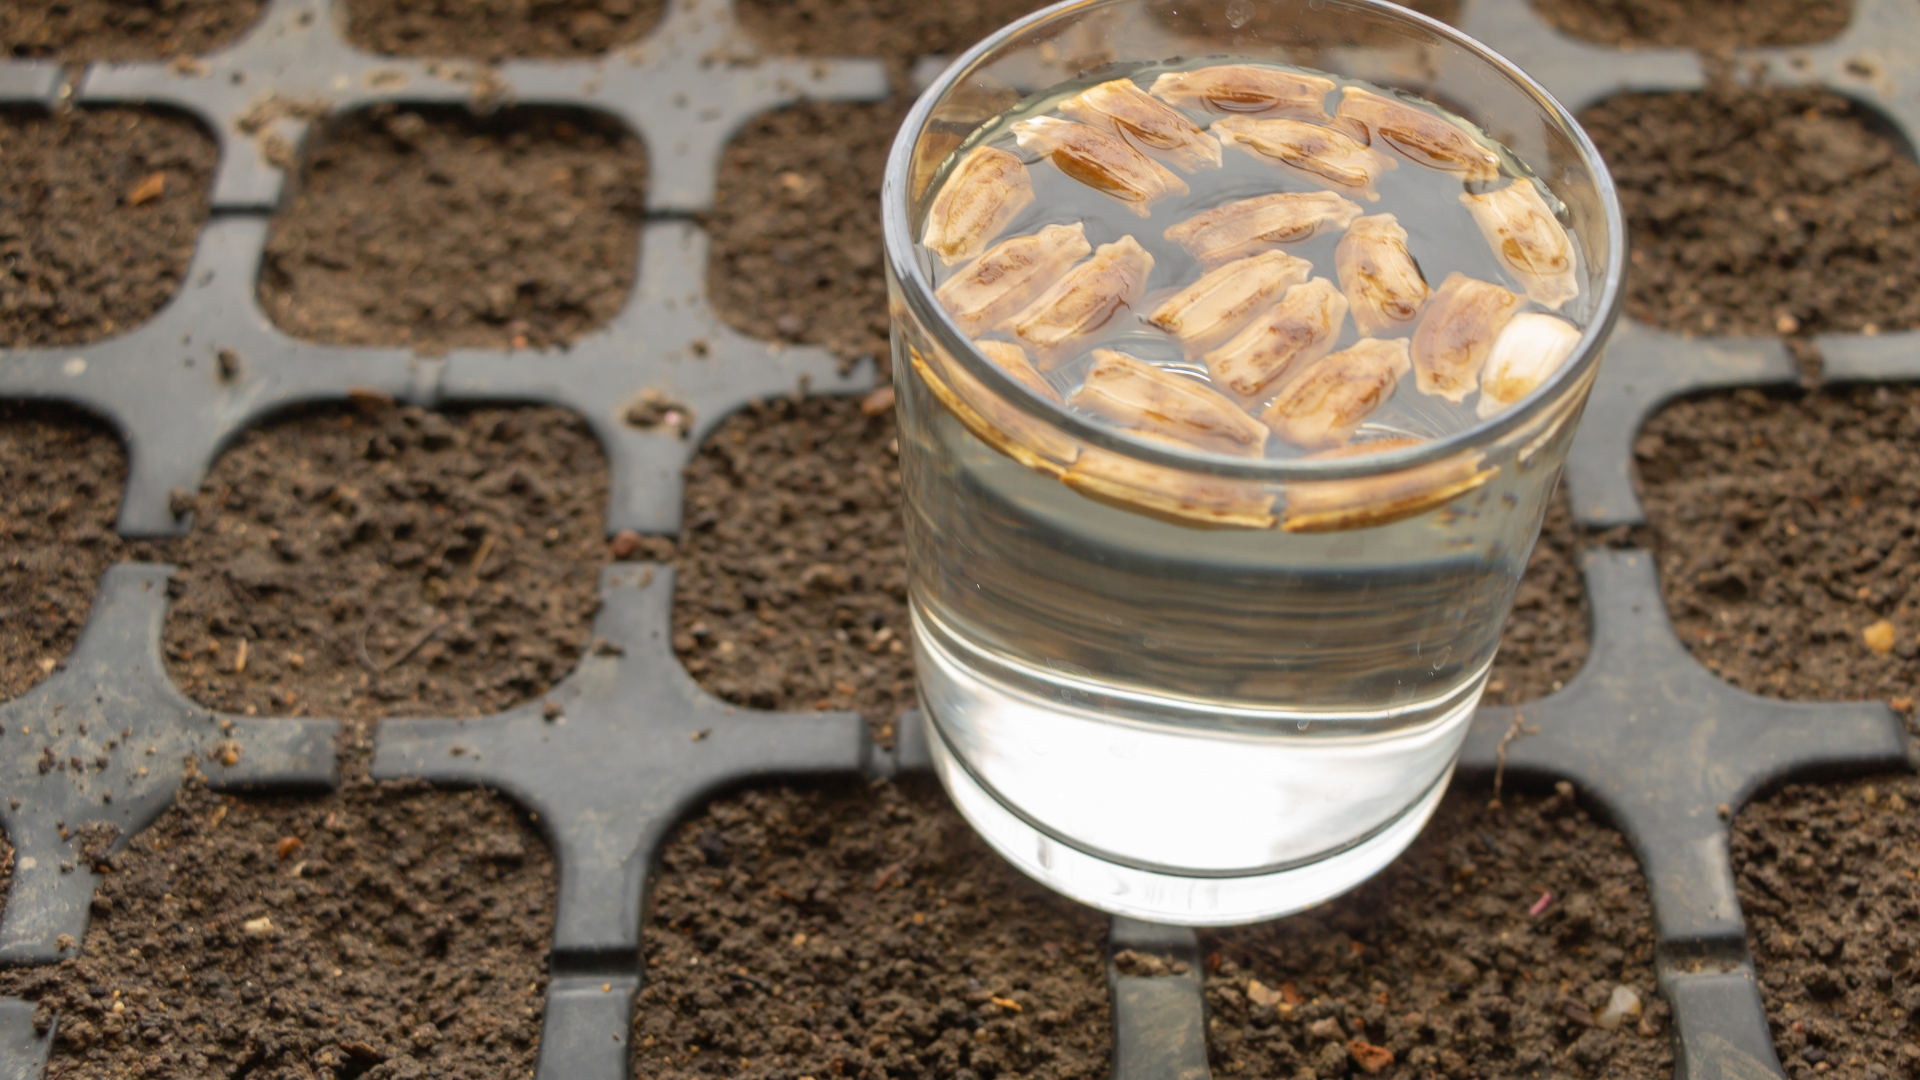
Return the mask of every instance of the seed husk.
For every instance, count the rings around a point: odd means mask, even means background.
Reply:
[[[1325,109],[1325,98],[1337,85],[1332,79],[1252,65],[1217,65],[1186,72],[1165,73],[1156,79],[1149,93],[1175,106],[1243,116],[1283,116],[1324,123],[1331,119]]]
[[[1365,336],[1386,337],[1410,333],[1431,292],[1407,247],[1408,235],[1393,214],[1381,214],[1355,219],[1335,249],[1335,267],[1342,289],[1350,305],[1357,328]]]
[[[1275,400],[1263,411],[1261,418],[1279,437],[1301,448],[1320,449],[1344,445],[1368,416],[1391,396],[1398,382],[1411,367],[1406,339],[1365,338],[1344,350],[1319,359],[1288,380]]]
[[[1093,351],[1094,362],[1081,387],[1072,394],[1068,403],[1134,430],[1149,433],[1190,448],[1249,457],[1260,457],[1270,434],[1266,427],[1242,410],[1236,402],[1201,382],[1116,351],[1102,349]]]
[[[1483,194],[1462,193],[1459,200],[1466,206],[1504,268],[1514,275],[1530,299],[1556,311],[1579,294],[1572,240],[1532,181],[1522,178],[1499,190]]]
[[[1547,381],[1561,366],[1577,347],[1582,336],[1581,331],[1560,317],[1539,312],[1528,312],[1513,316],[1495,339],[1480,379],[1481,395],[1476,408],[1477,415],[1483,419],[1491,417],[1517,403]]]
[[[1289,288],[1283,299],[1224,345],[1206,354],[1204,360],[1215,382],[1243,399],[1256,400],[1291,373],[1327,355],[1340,335],[1349,305],[1343,295],[1322,277]]]
[[[1031,304],[1042,292],[1056,283],[1073,265],[1092,251],[1084,233],[1084,222],[1070,225],[1048,225],[1033,235],[1013,237],[993,247],[972,264],[957,272],[936,290],[936,296],[968,336],[984,332]]]
[[[958,163],[934,199],[926,221],[922,244],[936,253],[945,265],[951,266],[980,254],[1020,212],[1036,200],[1028,170],[1016,155],[999,148],[979,146]]]
[[[1058,109],[1068,116],[1121,137],[1146,154],[1190,173],[1201,169],[1222,167],[1221,147],[1185,115],[1143,91],[1129,79],[1118,79],[1097,85],[1061,103]]]
[[[1230,339],[1294,286],[1308,280],[1313,266],[1308,260],[1275,250],[1220,265],[1162,303],[1149,317],[1149,322],[1177,338],[1190,358],[1206,352]]]
[[[1500,175],[1500,158],[1459,124],[1426,109],[1353,86],[1345,88],[1335,114],[1335,125],[1355,138],[1370,144],[1382,143],[1422,166],[1462,175],[1464,180],[1491,181]]]
[[[1185,194],[1190,190],[1184,180],[1116,135],[1092,125],[1044,116],[1014,123],[1013,128],[1018,146],[1045,154],[1063,173],[1088,187],[1122,201],[1139,217],[1148,217],[1152,203],[1170,194]]]
[[[1183,247],[1207,268],[1289,244],[1307,240],[1330,228],[1344,229],[1364,213],[1358,205],[1340,195],[1324,192],[1278,193],[1232,202],[1195,215],[1166,229],[1163,237]]]
[[[1223,145],[1239,147],[1255,157],[1320,186],[1370,201],[1380,199],[1373,185],[1382,173],[1398,168],[1395,160],[1332,128],[1293,119],[1226,117],[1214,123],[1210,129]]]
[[[1449,274],[1432,300],[1413,337],[1411,352],[1419,392],[1458,403],[1478,387],[1479,375],[1497,338],[1524,300],[1501,286],[1455,273]]]
[[[1072,353],[1077,346],[1106,326],[1121,309],[1138,306],[1155,260],[1130,234],[1112,243],[1101,245],[1090,259],[1080,263],[1008,323],[1015,335],[1032,347],[1043,370],[1049,370]]]

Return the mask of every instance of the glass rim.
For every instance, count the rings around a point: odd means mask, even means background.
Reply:
[[[1595,181],[1608,234],[1605,266],[1594,318],[1588,323],[1574,352],[1546,382],[1495,418],[1417,445],[1352,458],[1255,460],[1200,450],[1175,450],[1075,413],[1062,404],[1044,400],[986,357],[939,303],[916,254],[907,210],[914,149],[937,104],[985,58],[1016,36],[1066,13],[1146,0],[1062,0],[1001,27],[950,63],[917,99],[903,121],[890,150],[882,182],[883,250],[906,303],[957,363],[1011,405],[1085,443],[1161,467],[1239,480],[1290,482],[1360,478],[1404,471],[1494,444],[1548,410],[1597,363],[1621,310],[1627,245],[1624,217],[1613,179],[1591,138],[1564,105],[1527,72],[1484,44],[1442,21],[1383,0],[1333,0],[1338,4],[1371,10],[1388,20],[1415,25],[1458,46],[1517,84],[1572,138]]]

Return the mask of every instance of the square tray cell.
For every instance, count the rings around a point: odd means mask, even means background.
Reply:
[[[688,670],[710,693],[743,706],[776,710],[843,709],[863,712],[876,738],[890,743],[897,715],[915,705],[895,424],[891,406],[873,412],[852,398],[772,401],[727,418],[687,469],[686,529],[672,560],[677,568],[673,646]]]
[[[255,22],[264,6],[264,0],[12,0],[0,29],[0,57],[51,58],[73,61],[168,59],[205,54],[231,45]]]
[[[1565,786],[1547,798],[1508,795],[1503,809],[1490,808],[1481,792],[1452,792],[1408,853],[1358,890],[1295,918],[1203,936],[1214,1075],[1289,1076],[1308,1068],[1321,1077],[1363,1073],[1397,1077],[1441,1077],[1546,1075],[1654,1080],[1672,1074],[1666,1004],[1655,996],[1653,923],[1646,886],[1624,837],[1593,822]],[[1600,1017],[1620,985],[1639,1000],[1639,1015]]]
[[[191,776],[168,811],[108,862],[80,955],[57,965],[0,973],[0,993],[39,1002],[34,1024],[42,1029],[58,1013],[57,1033],[46,1077],[357,1076],[493,1078],[530,1075],[539,1037],[557,877],[554,862],[532,826],[501,799],[482,792],[437,792],[417,783],[349,780],[338,793],[319,798],[236,798],[212,794]]]
[[[194,530],[183,539],[155,544],[152,556],[179,564],[162,645],[168,670],[181,691],[208,707],[245,715],[338,717],[364,721],[391,715],[470,716],[489,714],[542,694],[573,668],[589,643],[598,567],[605,562],[606,464],[599,446],[577,416],[554,408],[486,409],[446,414],[407,407],[373,406],[366,409],[316,412],[249,431],[217,461],[193,505]]]
[[[625,304],[634,283],[645,194],[645,157],[638,139],[599,115],[578,110],[508,109],[484,118],[456,108],[378,108],[326,123],[311,136],[294,187],[272,222],[260,285],[261,301],[274,322],[293,336],[333,344],[400,345],[431,353],[467,347],[499,349],[564,345],[609,321]]]
[[[1666,329],[1701,336],[1771,335],[1794,336],[1841,332],[1874,333],[1920,326],[1920,168],[1874,113],[1832,92],[1816,89],[1746,89],[1718,86],[1695,94],[1623,94],[1585,110],[1580,117],[1613,172],[1627,216],[1632,244],[1626,309],[1634,318]]]
[[[658,22],[666,0],[366,0],[345,0],[345,33],[349,42],[368,51],[385,55],[469,58],[491,60],[519,57],[557,58],[595,55],[644,36]]]
[[[682,825],[665,847],[645,930],[646,984],[636,1005],[632,1075],[645,1077],[915,1077],[1018,1076],[1104,1080],[1111,1071],[1111,1025],[1104,950],[1106,919],[1027,880],[984,845],[930,783],[757,790],[720,801]]]
[[[1676,632],[1694,656],[1723,679],[1754,694],[1797,700],[1884,700],[1911,718],[1920,686],[1920,473],[1920,386],[1840,386],[1809,394],[1745,390],[1675,403],[1645,427],[1637,447],[1639,472],[1662,589]]]
[[[138,108],[73,109],[50,114],[36,110],[0,108],[0,283],[0,348],[86,343],[130,331],[160,309],[177,291],[208,213],[209,186],[218,150],[201,125],[179,114]]]
[[[1549,24],[1575,38],[1618,47],[1672,46],[1718,52],[1745,46],[1777,46],[1810,44],[1833,38],[1844,29],[1852,13],[1852,0],[1531,0]]]
[[[1734,823],[1731,852],[1740,870],[1737,883],[1778,1055],[1792,1080],[1810,1080],[1823,1074],[1872,1077],[1913,1075],[1920,1057],[1911,1037],[1913,998],[1912,959],[1920,945],[1914,922],[1913,878],[1920,868],[1919,780],[1903,775],[1836,787],[1792,786],[1741,814]]]
[[[107,429],[74,412],[42,406],[0,402],[0,552],[0,656],[0,702],[11,701],[55,671],[73,646],[87,618],[101,573],[122,555],[123,544],[112,528],[126,474],[126,460],[119,443]]]
[[[714,241],[707,283],[716,310],[728,323],[752,337],[818,343],[832,348],[844,359],[889,356],[888,328],[878,197],[886,156],[906,104],[858,105],[807,103],[757,117],[724,149],[714,208],[707,221]]]

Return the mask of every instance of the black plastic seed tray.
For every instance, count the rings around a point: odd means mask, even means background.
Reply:
[[[73,348],[0,351],[0,398],[65,401],[110,419],[132,461],[118,529],[127,536],[181,534],[192,524],[172,511],[175,489],[195,490],[214,456],[248,426],[288,406],[374,393],[426,406],[485,400],[561,405],[587,418],[614,466],[608,528],[671,534],[679,528],[680,471],[698,440],[747,399],[795,391],[854,393],[872,384],[871,370],[842,373],[825,350],[748,340],[720,323],[704,299],[707,239],[684,215],[711,205],[721,147],[751,115],[802,100],[879,100],[889,91],[881,62],[766,57],[738,28],[727,0],[673,0],[649,37],[595,60],[477,63],[376,57],[348,46],[329,0],[271,0],[257,25],[233,48],[189,62],[96,64],[74,72],[50,62],[0,62],[0,103],[151,102],[197,115],[221,140],[213,210],[182,292],[144,327],[103,343]],[[405,350],[321,346],[291,339],[269,323],[253,295],[262,247],[288,162],[311,121],[381,102],[566,105],[600,110],[628,124],[650,149],[650,209],[634,296],[613,323],[561,353],[462,351],[426,360]],[[670,569],[622,563],[604,571],[594,651],[544,699],[488,719],[387,721],[378,729],[374,775],[499,788],[544,818],[556,842],[561,884],[538,1074],[541,1080],[624,1078],[647,867],[669,824],[720,786],[768,774],[890,774],[928,766],[922,724],[904,716],[897,748],[877,749],[853,714],[759,714],[708,697],[681,668],[669,644]],[[1755,982],[1728,856],[1727,820],[1768,783],[1909,766],[1904,728],[1882,704],[1786,704],[1738,692],[1694,662],[1669,627],[1648,553],[1596,550],[1586,556],[1594,641],[1586,668],[1560,692],[1522,708],[1483,708],[1463,752],[1462,776],[1485,779],[1500,761],[1515,780],[1568,781],[1627,833],[1649,875],[1659,941],[1658,976],[1675,1018],[1676,1074],[1684,1080],[1781,1076]],[[63,671],[0,710],[0,818],[17,856],[0,932],[0,964],[52,964],[83,941],[95,877],[73,843],[84,826],[111,823],[122,846],[172,798],[181,753],[198,754],[216,787],[248,790],[324,788],[337,783],[332,721],[225,717],[189,702],[170,685],[158,655],[169,567],[128,563],[107,571],[82,638]],[[1629,452],[1639,425],[1666,400],[1698,389],[1790,383],[1800,375],[1778,340],[1683,338],[1625,320],[1613,340],[1567,468],[1576,519],[1591,527],[1641,522]],[[1740,69],[1780,83],[1821,84],[1873,107],[1920,144],[1920,10],[1908,0],[1860,0],[1844,34],[1821,46],[1743,51]],[[1108,969],[1116,1029],[1114,1074],[1124,1080],[1206,1076],[1205,1016],[1193,934],[1116,919],[1109,946],[1187,961],[1186,977],[1147,979]],[[1680,50],[1617,51],[1575,41],[1547,27],[1524,0],[1464,0],[1460,26],[1530,70],[1575,111],[1619,90],[1683,91],[1704,85],[1699,59]],[[1829,380],[1920,379],[1920,333],[1818,338]],[[0,1077],[37,1077],[53,1036],[35,1034],[28,1003],[0,1000]],[[626,406],[651,390],[690,406],[697,423],[685,439],[629,425]]]

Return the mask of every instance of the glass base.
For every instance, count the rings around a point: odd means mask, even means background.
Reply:
[[[950,749],[930,713],[923,711],[935,772],[961,813],[988,843],[1019,870],[1055,891],[1105,912],[1157,923],[1192,926],[1219,926],[1263,921],[1303,911],[1349,891],[1388,865],[1412,843],[1444,796],[1453,772],[1451,765],[1426,792],[1402,814],[1360,842],[1315,861],[1277,871],[1238,876],[1189,876],[1120,864],[1072,846],[1039,829],[1009,809],[975,779]]]

